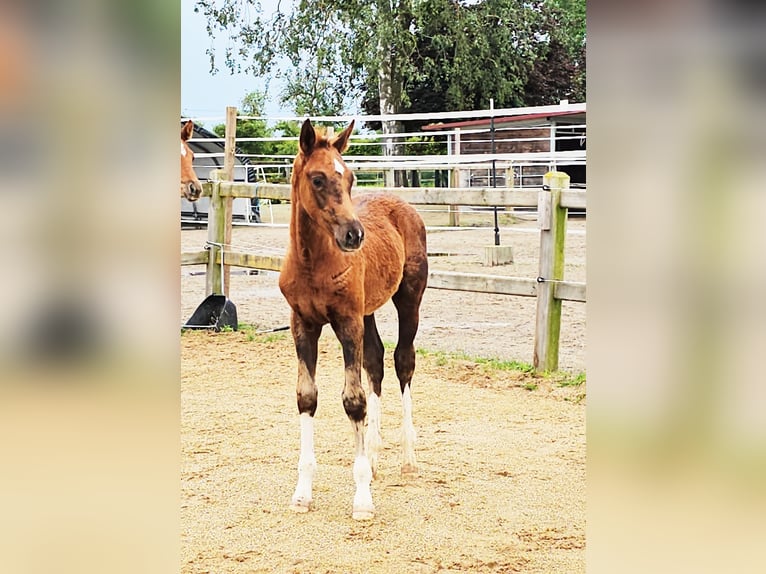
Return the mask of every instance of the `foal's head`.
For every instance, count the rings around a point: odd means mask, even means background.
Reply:
[[[202,186],[193,168],[192,164],[194,155],[187,142],[188,139],[192,136],[194,124],[190,119],[184,125],[181,130],[181,162],[180,193],[181,197],[185,197],[188,201],[193,202],[199,199],[202,191]]]
[[[354,179],[353,173],[346,165],[341,156],[348,146],[348,141],[354,125],[354,120],[335,138],[329,139],[322,134],[316,132],[308,118],[303,124],[299,139],[300,151],[295,160],[292,181],[297,200],[311,219],[320,227],[333,236],[340,249],[344,251],[355,251],[361,247],[364,237],[364,228],[354,212],[350,194]]]

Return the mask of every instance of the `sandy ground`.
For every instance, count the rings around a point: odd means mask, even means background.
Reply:
[[[259,572],[353,573],[488,572],[570,573],[585,572],[585,386],[563,386],[560,379],[547,379],[479,364],[474,358],[489,357],[532,363],[535,307],[534,299],[427,289],[421,312],[421,328],[415,342],[420,351],[412,389],[420,475],[403,479],[399,472],[400,399],[389,348],[383,390],[383,442],[379,474],[372,487],[377,512],[373,521],[361,523],[351,520],[353,435],[340,401],[343,373],[341,350],[328,327],[321,338],[317,380],[320,389],[315,441],[319,468],[314,487],[314,510],[301,516],[288,509],[297,476],[299,433],[294,387],[297,367],[290,332],[255,336],[252,332],[288,324],[289,309],[278,291],[275,274],[239,274],[232,275],[231,299],[236,303],[240,322],[255,326],[239,333],[182,332],[182,573]],[[430,266],[435,268],[536,278],[538,240],[534,222],[523,221],[502,231],[501,242],[514,246],[514,264],[491,268],[482,266],[483,248],[494,241],[491,229],[429,232]],[[560,367],[573,373],[585,370],[585,304],[564,302]],[[287,229],[235,228],[232,242],[237,249],[281,255],[287,240]],[[570,220],[565,278],[585,282],[585,221]],[[182,296],[181,321],[185,321],[204,298],[204,277],[189,274],[202,267],[184,267],[181,271]],[[395,342],[395,313],[390,303],[375,315],[383,340]],[[182,231],[183,251],[201,250],[206,230]],[[460,359],[444,353],[464,353]]]
[[[417,431],[418,477],[403,478],[399,471],[400,400],[389,348],[383,390],[383,443],[378,476],[371,486],[377,514],[369,523],[351,520],[353,435],[340,401],[343,373],[341,348],[331,335],[321,337],[317,380],[321,396],[316,417],[316,452],[319,468],[314,485],[314,509],[306,514],[294,514],[288,507],[297,476],[299,433],[294,391],[296,364],[290,333],[254,337],[243,332],[215,333],[188,331],[182,334],[182,573],[260,572],[343,573],[500,572],[567,573],[585,572],[585,432],[584,386],[570,387],[514,371],[500,370],[434,353],[420,354],[413,384],[414,420]],[[525,390],[531,382],[538,385],[535,390]]]

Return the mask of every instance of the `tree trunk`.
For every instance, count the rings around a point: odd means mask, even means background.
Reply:
[[[380,65],[378,75],[379,101],[381,115],[390,115],[399,113],[401,109],[403,82],[395,61],[395,56],[392,46],[392,42],[383,35],[379,38],[378,49],[380,56]],[[384,138],[383,156],[387,158],[403,155],[403,146],[397,144],[397,138]],[[385,183],[386,187],[403,185],[404,177],[400,170],[385,169]],[[395,25],[391,5],[388,0],[382,0],[378,4],[382,20]],[[382,121],[382,132],[384,136],[390,134],[401,133],[402,129],[401,122],[395,121]]]

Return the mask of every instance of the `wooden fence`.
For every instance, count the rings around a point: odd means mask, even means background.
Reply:
[[[562,300],[586,302],[586,283],[564,281],[564,248],[568,208],[586,209],[585,191],[569,190],[569,176],[561,172],[550,172],[545,175],[543,188],[538,191],[507,188],[354,188],[354,194],[381,192],[392,193],[415,205],[461,205],[487,207],[537,207],[540,232],[539,272],[537,278],[522,278],[430,270],[427,287],[434,288],[530,297],[537,297],[537,305],[533,364],[538,373],[558,370],[558,359]],[[181,265],[206,264],[206,294],[227,293],[229,266],[280,271],[283,257],[238,252],[227,248],[231,243],[232,215],[232,198],[252,198],[290,200],[290,186],[285,184],[243,183],[228,181],[203,182],[203,196],[210,196],[208,216],[208,250],[181,253]],[[227,153],[233,157],[234,142],[226,138]],[[223,178],[231,179],[224,169]]]

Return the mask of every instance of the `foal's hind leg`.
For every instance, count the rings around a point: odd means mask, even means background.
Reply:
[[[402,460],[401,473],[406,474],[417,474],[417,465],[414,447],[416,436],[412,415],[411,381],[415,367],[415,356],[414,339],[417,332],[419,321],[419,308],[425,286],[425,278],[405,277],[399,289],[392,299],[397,309],[399,321],[399,336],[394,355],[395,367],[402,395]]]
[[[364,317],[363,365],[368,377],[367,412],[367,429],[365,439],[365,450],[371,466],[373,477],[376,476],[378,458],[382,443],[381,434],[381,384],[383,377],[383,370],[384,348],[376,327],[374,313]]]

